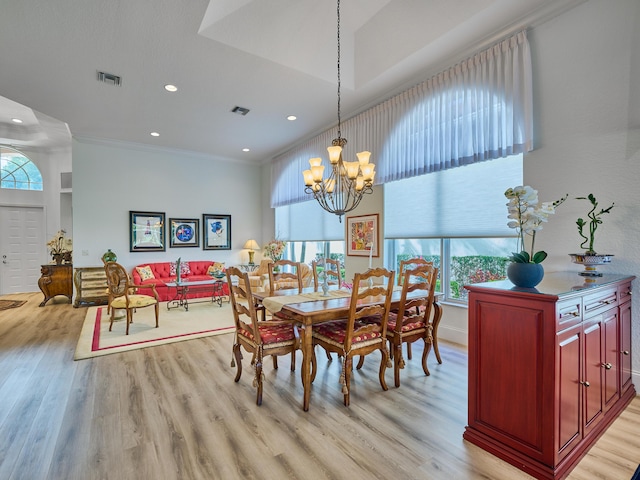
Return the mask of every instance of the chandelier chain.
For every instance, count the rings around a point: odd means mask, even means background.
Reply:
[[[340,66],[340,59],[341,55],[340,44],[340,0],[337,0],[337,104],[338,126],[338,139],[342,138],[341,137],[341,87]]]

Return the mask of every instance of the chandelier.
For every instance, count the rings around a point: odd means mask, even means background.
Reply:
[[[338,124],[337,131],[338,137],[332,141],[332,146],[328,147],[329,159],[331,170],[328,177],[324,177],[325,168],[320,157],[309,159],[310,169],[304,170],[305,193],[313,195],[323,209],[338,216],[340,222],[343,215],[357,207],[362,199],[363,195],[372,193],[376,166],[368,161],[372,152],[364,151],[356,154],[357,160],[350,162],[342,160],[342,149],[347,143],[347,139],[341,137],[340,92],[341,85],[340,72],[340,0],[337,0],[337,106]]]

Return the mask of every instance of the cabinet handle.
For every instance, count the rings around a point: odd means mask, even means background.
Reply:
[[[580,384],[586,387],[589,387],[590,385],[591,384],[587,381],[581,381]]]
[[[600,301],[600,304],[604,305],[608,305],[609,304],[614,303],[614,300],[604,300]]]
[[[603,367],[608,370],[612,368],[612,364],[607,362],[608,363],[603,363],[602,366]]]
[[[626,351],[626,350],[622,352],[624,356],[625,355],[629,355],[629,351]]]

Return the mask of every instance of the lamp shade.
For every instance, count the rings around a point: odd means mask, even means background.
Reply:
[[[255,239],[250,239],[245,243],[243,248],[246,249],[255,250],[259,250],[260,248],[258,244]]]

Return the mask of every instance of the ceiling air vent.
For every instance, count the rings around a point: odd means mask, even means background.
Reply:
[[[243,116],[249,113],[250,110],[247,108],[242,107],[238,106],[236,106],[230,111],[232,112]]]
[[[104,72],[102,72],[98,71],[97,73],[98,81],[100,81],[107,84],[115,86],[121,86],[122,81],[120,76]]]

